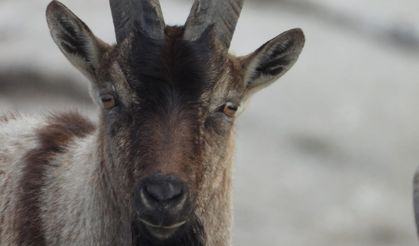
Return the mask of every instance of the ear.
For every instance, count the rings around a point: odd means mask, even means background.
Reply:
[[[244,80],[247,87],[248,96],[269,85],[286,73],[296,62],[304,46],[305,38],[301,29],[292,29],[280,35],[266,43],[261,47],[250,55],[241,58],[242,66],[244,70]]]
[[[101,57],[109,47],[106,43],[95,37],[86,24],[81,21],[78,17],[62,4],[57,1],[52,1],[48,6],[46,14],[49,28],[54,41],[69,61],[92,81],[96,81],[96,73]]]

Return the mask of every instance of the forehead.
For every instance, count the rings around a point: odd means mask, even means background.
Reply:
[[[211,58],[211,43],[208,38],[204,37],[199,40],[192,42],[183,40],[183,29],[170,27],[166,29],[166,36],[165,40],[154,40],[144,35],[140,32],[135,33],[130,42],[124,50],[119,62],[130,88],[134,90],[135,94],[140,98],[144,100],[148,99],[152,100],[171,99],[175,98],[183,101],[192,102],[197,101],[203,93],[213,87],[214,81],[211,79],[214,72],[209,70]]]

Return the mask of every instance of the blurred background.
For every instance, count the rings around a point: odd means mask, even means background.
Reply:
[[[232,45],[232,52],[239,55],[247,54],[278,34],[293,27],[301,27],[307,35],[306,48],[294,68],[279,81],[253,98],[253,102],[239,120],[237,134],[238,143],[235,173],[235,210],[234,243],[239,246],[261,245],[318,246],[330,245],[349,246],[417,246],[411,199],[411,182],[415,168],[419,163],[419,14],[419,0],[247,0]],[[87,81],[69,64],[50,38],[44,15],[48,0],[0,0],[0,111],[18,111],[37,114],[54,110],[78,109],[94,117],[94,108],[87,94]],[[65,4],[87,23],[97,36],[110,43],[115,42],[110,11],[106,0],[62,0]],[[183,24],[189,12],[192,0],[161,0],[167,24]]]

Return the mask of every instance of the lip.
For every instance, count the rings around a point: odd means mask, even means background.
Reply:
[[[155,229],[172,230],[177,229],[184,225],[187,222],[185,221],[180,222],[170,225],[171,226],[157,225],[153,224],[143,219],[140,219],[140,221],[148,227]]]
[[[143,219],[139,219],[145,226],[148,231],[156,238],[160,240],[166,240],[173,236],[179,228],[186,224],[186,221],[184,221],[167,226],[163,225],[156,225],[147,221]]]

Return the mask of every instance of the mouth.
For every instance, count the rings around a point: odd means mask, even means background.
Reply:
[[[171,225],[157,225],[143,219],[139,219],[141,222],[151,234],[155,237],[160,240],[165,240],[169,238],[175,234],[178,229],[179,229],[186,224],[186,221],[182,221]]]

